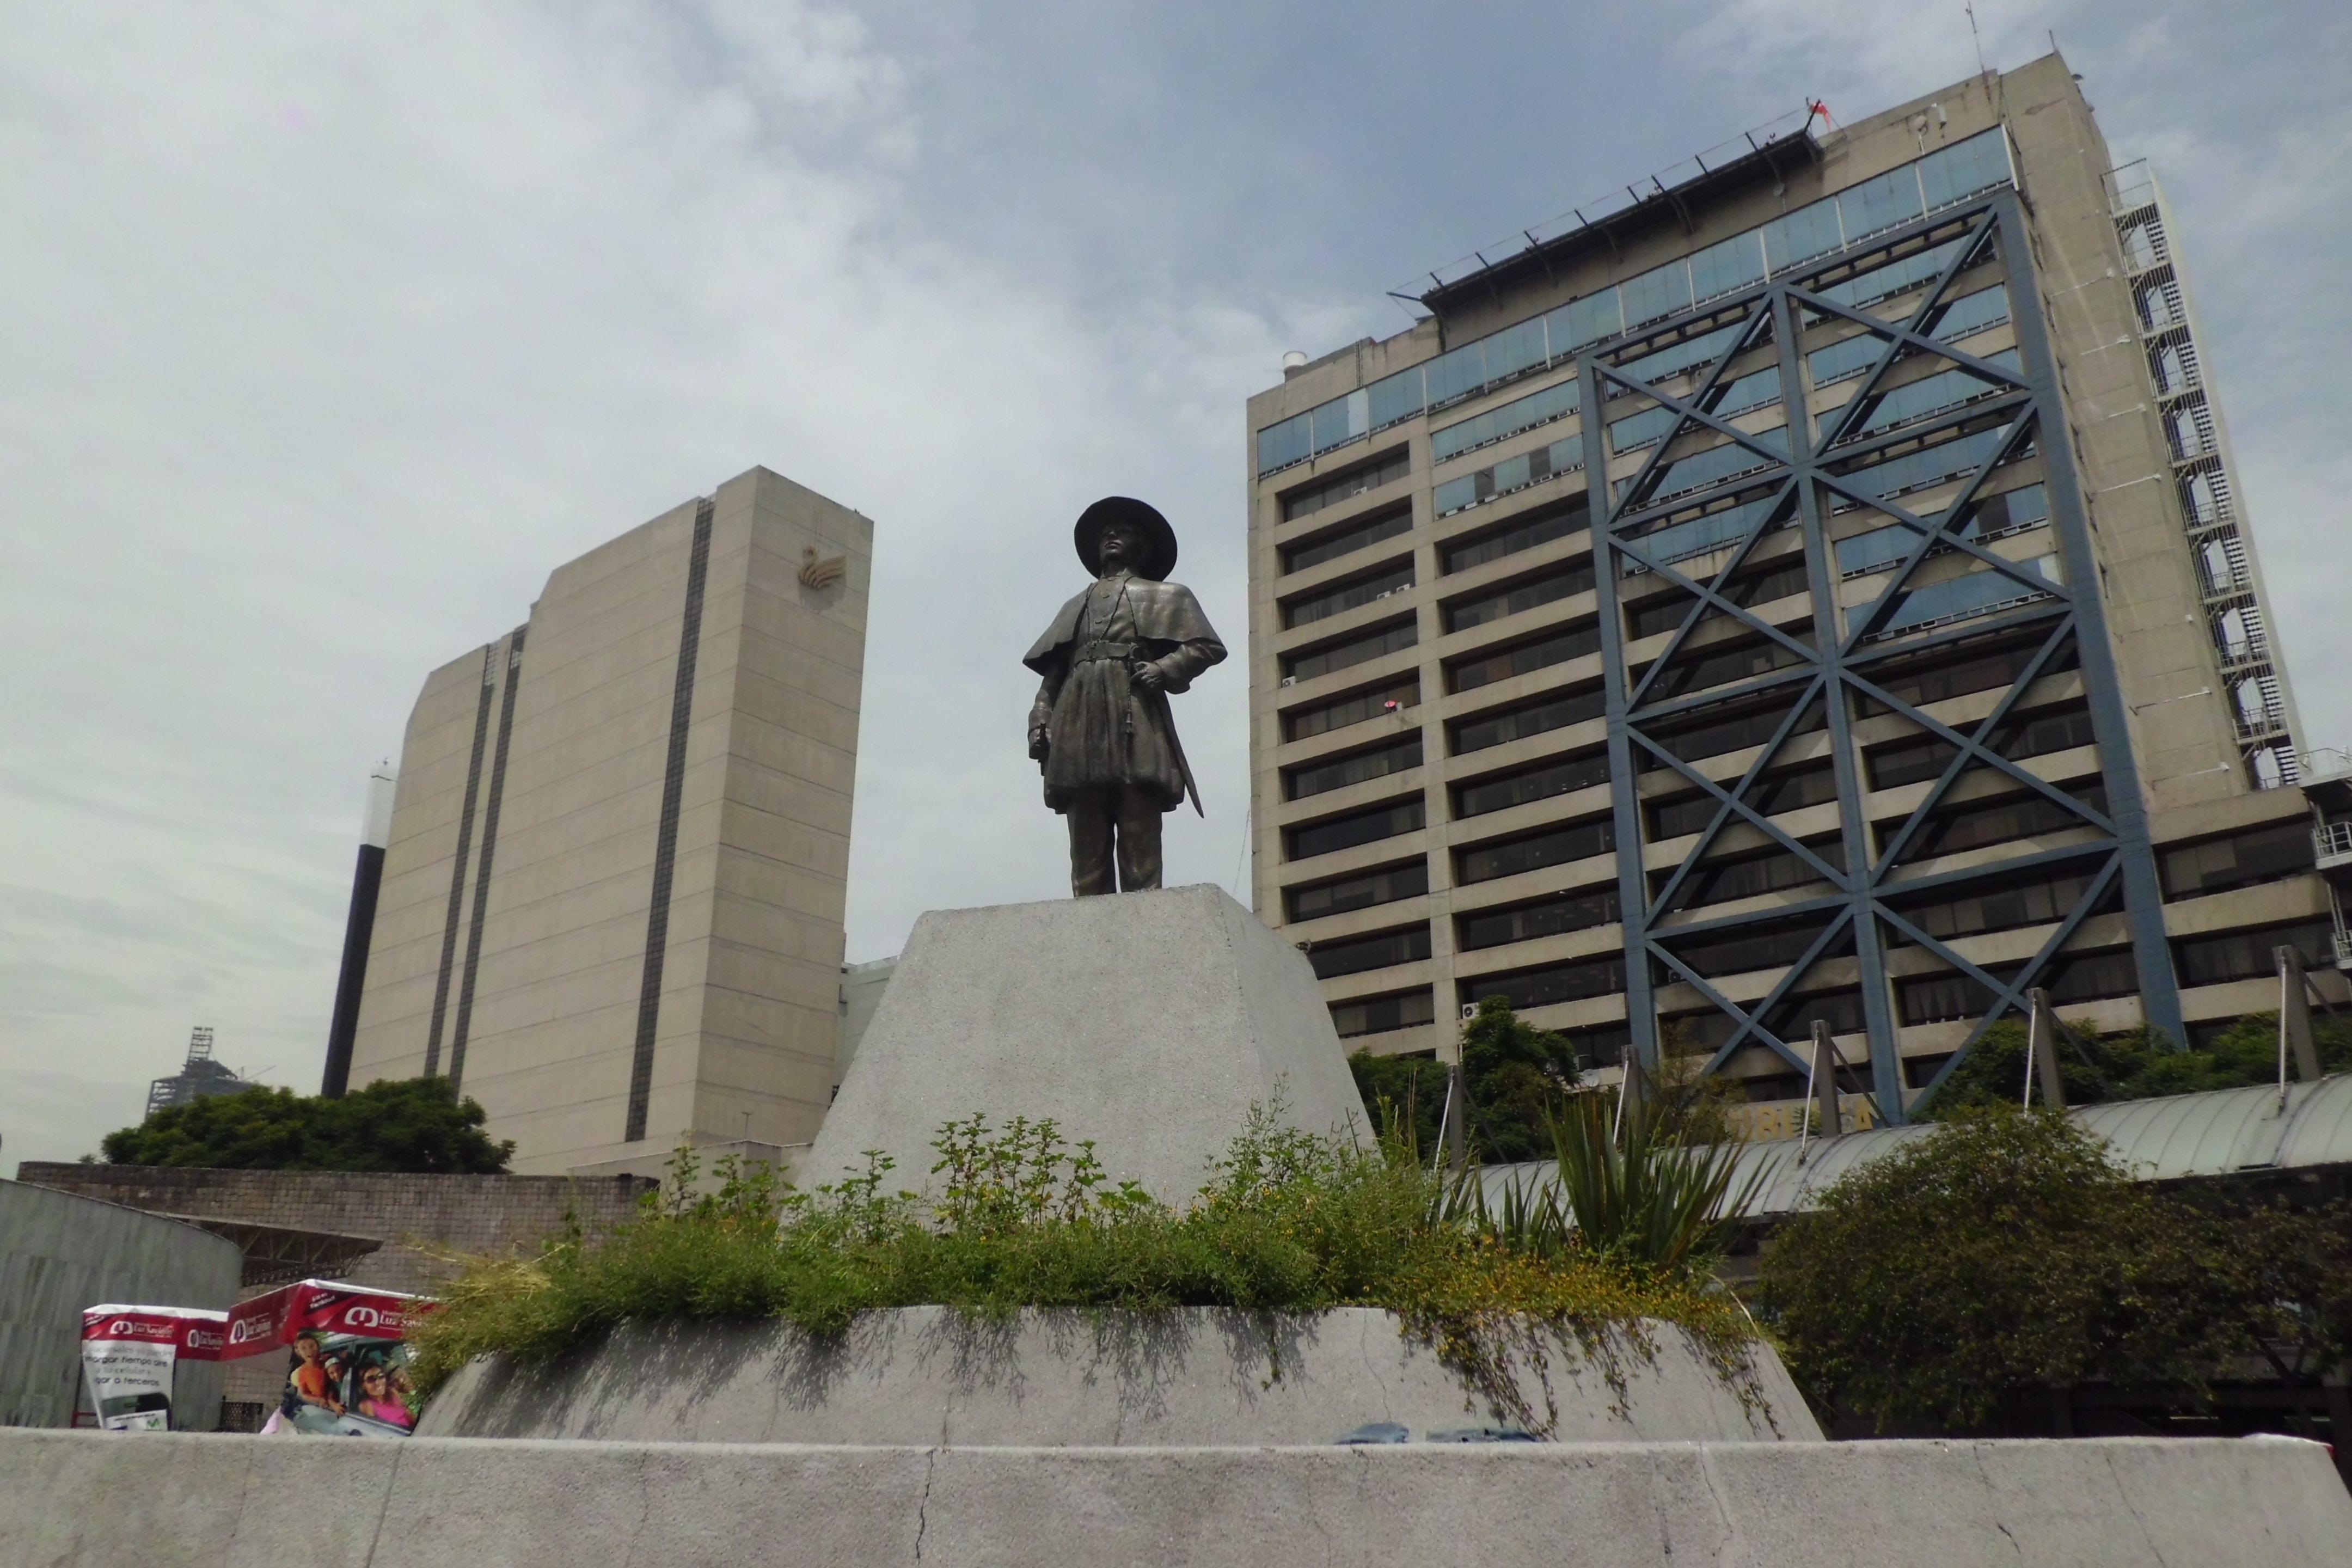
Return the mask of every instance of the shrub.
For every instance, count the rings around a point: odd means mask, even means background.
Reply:
[[[2210,1207],[2131,1183],[2100,1140],[2056,1112],[2000,1108],[1963,1112],[1923,1138],[1845,1176],[1823,1192],[1818,1211],[1794,1218],[1763,1252],[1760,1302],[1797,1376],[1817,1398],[1845,1405],[1880,1423],[1919,1418],[1965,1429],[1990,1423],[2011,1394],[2095,1380],[2169,1393],[2193,1404],[2238,1357],[2290,1355],[2312,1376],[2341,1364],[2352,1338],[2352,1247],[2341,1214]]]
[[[415,1335],[416,1368],[427,1388],[480,1352],[541,1361],[620,1323],[683,1319],[782,1319],[815,1336],[835,1336],[866,1310],[940,1303],[989,1320],[1025,1308],[1150,1310],[1194,1306],[1305,1313],[1347,1306],[1385,1307],[1527,1424],[1543,1425],[1500,1371],[1503,1348],[1532,1324],[1575,1337],[1611,1371],[1622,1345],[1646,1355],[1645,1318],[1681,1325],[1730,1376],[1742,1373],[1752,1331],[1736,1300],[1685,1276],[1633,1266],[1587,1247],[1537,1250],[1449,1210],[1446,1181],[1423,1168],[1401,1138],[1377,1147],[1283,1127],[1276,1110],[1257,1108],[1188,1206],[1179,1212],[1129,1186],[1108,1189],[1091,1144],[1067,1145],[1050,1121],[992,1130],[978,1117],[947,1125],[935,1143],[940,1191],[930,1201],[894,1187],[889,1159],[872,1153],[863,1173],[803,1194],[722,1160],[718,1191],[696,1195],[698,1172],[689,1152],[674,1162],[672,1180],[633,1223],[599,1243],[572,1234],[532,1258],[472,1259]]]

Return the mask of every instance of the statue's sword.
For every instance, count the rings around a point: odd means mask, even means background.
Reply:
[[[1167,737],[1168,744],[1183,779],[1187,793],[1198,815],[1205,819],[1205,813],[1192,772],[1190,767],[1173,722],[1171,707],[1165,689],[1146,689],[1145,694],[1157,713]],[[1130,660],[1130,679],[1133,686],[1133,666],[1140,660]]]

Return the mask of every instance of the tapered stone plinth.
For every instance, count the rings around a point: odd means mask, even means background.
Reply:
[[[1201,1186],[1255,1103],[1281,1102],[1288,1123],[1311,1131],[1370,1129],[1318,984],[1305,957],[1215,886],[1198,885],[1160,891],[927,913],[919,919],[814,1147],[795,1174],[803,1188],[862,1168],[864,1150],[883,1150],[894,1159],[893,1185],[921,1187],[936,1157],[930,1146],[942,1124],[980,1112],[999,1127],[1015,1116],[1055,1120],[1068,1141],[1093,1140],[1112,1183],[1131,1177],[1160,1199],[1180,1204]]]

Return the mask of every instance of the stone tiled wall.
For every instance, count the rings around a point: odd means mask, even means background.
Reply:
[[[499,1253],[531,1246],[562,1229],[569,1214],[593,1236],[634,1215],[639,1196],[657,1184],[650,1179],[631,1176],[577,1179],[562,1176],[392,1174],[226,1170],[25,1162],[18,1168],[18,1181],[162,1214],[208,1217],[380,1238],[385,1245],[337,1273],[351,1282],[428,1295],[456,1267],[433,1252]],[[227,1363],[225,1398],[265,1403],[275,1399],[286,1373],[278,1357],[266,1355]]]

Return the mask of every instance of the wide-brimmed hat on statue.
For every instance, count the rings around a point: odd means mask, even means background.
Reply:
[[[1073,533],[1076,553],[1090,574],[1100,574],[1099,541],[1102,531],[1113,521],[1127,522],[1141,535],[1141,559],[1133,565],[1136,574],[1150,580],[1164,580],[1176,565],[1179,547],[1171,526],[1160,512],[1144,501],[1115,495],[1094,502],[1078,518]]]

